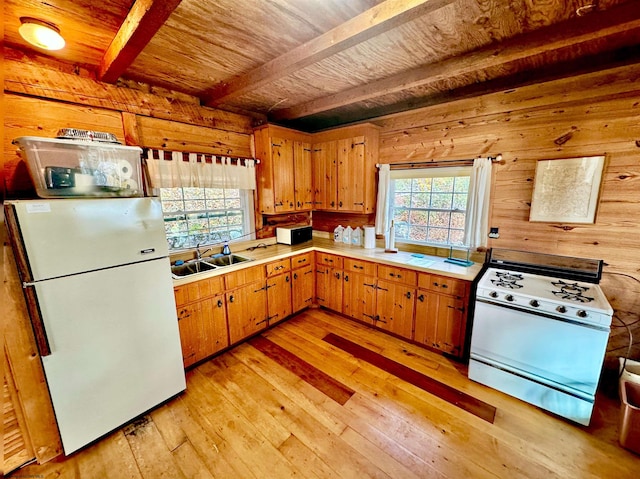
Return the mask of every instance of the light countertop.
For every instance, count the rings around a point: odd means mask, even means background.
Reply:
[[[178,286],[192,282],[249,267],[264,264],[296,254],[317,251],[394,266],[402,267],[422,272],[438,274],[449,277],[471,281],[476,277],[482,267],[482,263],[475,263],[468,267],[460,266],[445,262],[446,258],[400,251],[396,253],[386,253],[383,248],[368,249],[336,243],[329,239],[314,236],[313,240],[297,245],[291,246],[275,243],[275,237],[260,243],[266,244],[267,248],[243,249],[234,249],[232,244],[232,252],[241,256],[250,258],[253,260],[227,267],[217,269],[212,271],[195,274],[179,279],[174,279],[174,286]]]

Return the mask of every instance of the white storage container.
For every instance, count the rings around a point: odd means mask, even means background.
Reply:
[[[37,137],[20,137],[13,141],[19,148],[21,155],[25,158],[38,195],[43,198],[90,196],[114,197],[134,197],[143,195],[141,176],[141,148],[93,141],[84,141]]]

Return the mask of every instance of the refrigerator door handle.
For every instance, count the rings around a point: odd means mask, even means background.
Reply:
[[[37,346],[41,357],[43,357],[51,355],[51,350],[38,303],[34,285],[31,283],[24,282],[23,287],[28,311],[31,318],[32,325]]]

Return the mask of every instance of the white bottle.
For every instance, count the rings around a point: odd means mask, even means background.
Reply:
[[[362,244],[362,230],[360,227],[356,227],[353,231],[352,233],[351,240],[352,245],[357,246],[361,246]]]
[[[334,230],[334,241],[337,242],[341,242],[343,241],[343,237],[344,229],[341,225],[338,225]]]
[[[351,244],[352,230],[353,229],[349,226],[348,226],[344,229],[343,236],[343,243],[349,245]]]

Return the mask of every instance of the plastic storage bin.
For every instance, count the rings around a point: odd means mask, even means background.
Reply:
[[[75,197],[79,196],[124,197],[142,196],[141,167],[140,157],[142,150],[138,147],[125,146],[100,142],[33,137],[20,137],[13,141],[19,148],[21,155],[26,158],[27,164],[38,195],[44,198]]]
[[[634,452],[640,455],[640,384],[623,380],[621,390],[622,394],[621,401],[621,412],[620,435],[619,439],[621,446]]]

